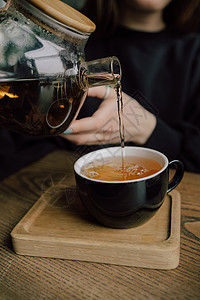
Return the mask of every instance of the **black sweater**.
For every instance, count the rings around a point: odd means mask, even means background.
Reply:
[[[186,171],[200,172],[200,34],[178,35],[165,31],[157,33],[138,32],[120,27],[112,37],[104,38],[96,38],[94,34],[90,38],[85,50],[87,60],[111,56],[114,55],[118,57],[121,63],[122,69],[122,88],[127,94],[136,99],[147,109],[153,112],[157,118],[157,125],[152,135],[144,146],[156,149],[164,153],[170,160],[175,159],[180,159],[184,164]],[[71,147],[73,151],[77,148],[59,137],[45,138],[19,135],[0,129],[0,179],[5,177],[56,149],[63,149]],[[93,101],[87,99],[80,113],[79,117],[91,115],[97,108],[100,102],[99,100]]]
[[[200,34],[180,35],[165,31],[157,33],[140,32],[121,28],[111,37],[105,38],[99,38],[91,37],[86,47],[87,59],[92,59],[115,55],[119,58],[122,68],[122,85],[123,91],[140,102],[144,106],[155,114],[157,118],[157,125],[153,133],[145,145],[147,147],[153,148],[162,152],[170,159],[180,159],[184,164],[186,170],[196,172],[200,172]],[[95,104],[92,100],[90,105]]]

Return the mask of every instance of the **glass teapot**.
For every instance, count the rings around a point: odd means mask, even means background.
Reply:
[[[111,57],[93,61],[85,62],[84,57],[84,47],[90,35],[95,29],[94,23],[79,12],[62,2],[58,0],[51,1],[47,0],[8,0],[5,7],[0,10],[0,127],[20,133],[43,136],[57,135],[63,132],[77,115],[83,103],[87,93],[87,89],[92,86],[105,85],[115,85],[119,82],[121,74],[120,63],[116,57]]]

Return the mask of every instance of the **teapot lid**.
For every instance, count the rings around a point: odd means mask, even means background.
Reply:
[[[32,8],[34,7],[39,10],[44,14],[49,17],[66,26],[74,29],[81,33],[89,34],[95,31],[96,26],[95,25],[91,20],[81,13],[75,9],[63,2],[59,0],[55,0],[51,1],[47,0],[25,0],[27,1],[21,0],[13,0],[19,3],[19,5],[25,9],[27,9],[30,4]],[[34,13],[33,10],[32,13]]]
[[[30,0],[26,1],[28,2],[35,6],[44,12],[51,17],[64,24],[77,30],[85,33],[89,33],[94,31],[95,29],[95,24],[89,19],[78,11],[66,4],[59,0],[50,1],[48,0]]]

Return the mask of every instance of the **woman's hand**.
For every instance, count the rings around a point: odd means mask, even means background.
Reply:
[[[115,90],[110,88],[109,94],[103,101],[97,110],[92,116],[78,120],[73,121],[70,125],[67,131],[68,134],[61,134],[61,136],[77,145],[111,144],[118,143],[120,142],[119,125],[117,98]],[[126,94],[122,92],[123,106],[123,119],[125,134],[125,141],[131,141],[137,144],[144,144],[148,139],[152,133],[156,125],[156,117],[151,113],[142,107],[137,101]],[[88,96],[103,99],[105,94],[106,88],[101,86],[88,89]]]

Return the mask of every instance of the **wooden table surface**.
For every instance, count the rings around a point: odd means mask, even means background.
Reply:
[[[154,299],[200,299],[200,250],[199,244],[200,234],[200,175],[186,172],[182,181],[177,189],[181,195],[181,238],[180,265],[174,270],[156,270],[114,265],[55,259],[21,256],[13,253],[10,232],[52,182],[56,183],[62,176],[71,175],[73,171],[73,165],[76,155],[65,151],[57,151],[6,179],[0,183],[0,299],[12,299],[16,300],[35,299]]]

